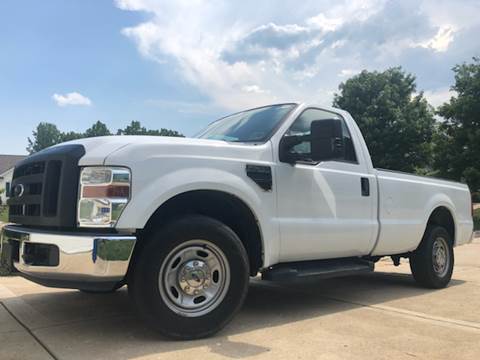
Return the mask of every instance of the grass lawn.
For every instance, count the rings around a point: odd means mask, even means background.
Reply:
[[[0,222],[7,222],[8,218],[8,208],[1,206],[0,207]]]

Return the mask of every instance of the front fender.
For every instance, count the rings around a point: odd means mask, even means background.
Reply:
[[[245,173],[236,173],[231,170],[227,171],[205,167],[188,167],[169,172],[156,178],[140,182],[144,185],[133,185],[131,200],[123,212],[117,224],[116,229],[142,229],[157,209],[168,200],[182,193],[197,190],[210,190],[224,192],[236,196],[250,208],[258,221],[263,244],[265,264],[269,264],[280,250],[274,240],[278,238],[276,226],[272,219],[275,206],[275,199],[273,193],[264,191],[244,175]]]

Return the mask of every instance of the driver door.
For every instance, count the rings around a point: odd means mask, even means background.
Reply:
[[[366,166],[362,163],[354,141],[344,119],[338,114],[319,109],[309,108],[299,115],[284,136],[299,136],[307,140],[292,146],[290,150],[296,160],[292,163],[279,162],[276,167],[277,199],[277,210],[281,242],[280,262],[359,256],[368,254],[374,246],[377,227],[375,202],[376,196],[376,178],[368,172]],[[334,118],[342,122],[343,151],[341,156],[333,160],[315,161],[311,159],[311,141],[308,140],[312,122],[316,120],[330,120]]]

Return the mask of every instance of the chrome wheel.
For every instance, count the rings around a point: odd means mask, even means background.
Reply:
[[[215,309],[224,299],[230,283],[230,268],[226,257],[222,250],[207,240],[190,240],[176,247],[166,257],[159,272],[159,288],[162,299],[171,310],[186,317],[194,317],[201,316]]]
[[[433,267],[436,274],[440,277],[445,276],[448,270],[450,258],[449,257],[448,245],[445,239],[441,237],[439,237],[433,242],[432,253]]]

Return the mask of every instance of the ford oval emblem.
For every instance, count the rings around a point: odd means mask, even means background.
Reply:
[[[19,185],[15,185],[15,187],[13,189],[13,196],[15,197],[19,197],[23,196],[24,192],[24,185],[22,184],[17,184]]]

